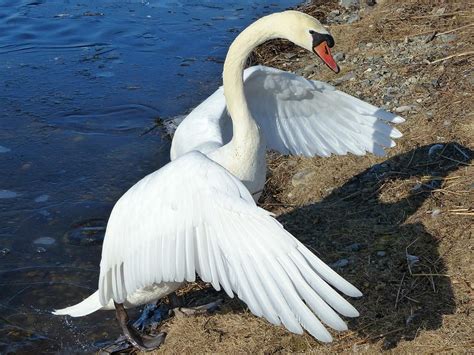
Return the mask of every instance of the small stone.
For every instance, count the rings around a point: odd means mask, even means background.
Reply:
[[[382,257],[386,256],[386,252],[384,251],[377,251],[376,255],[380,257]]]
[[[419,257],[418,257],[414,255],[407,254],[406,257],[408,262],[410,266],[412,266],[420,261]]]
[[[10,253],[10,249],[6,248],[2,248],[1,250],[0,248],[0,255],[4,256]]]
[[[345,60],[346,56],[344,53],[340,52],[339,52],[335,54],[334,53],[333,57],[336,62],[338,61],[342,61]]]
[[[36,247],[36,252],[38,253],[42,253],[46,252],[46,249],[42,247],[38,247],[37,249]]]
[[[292,179],[292,185],[295,186],[304,185],[310,182],[315,174],[314,170],[306,169],[301,171],[300,171],[295,174]]]
[[[404,105],[405,106],[400,106],[394,109],[395,112],[397,113],[401,113],[410,111],[412,108],[412,106]]]
[[[355,76],[354,72],[350,72],[338,78],[333,80],[333,84],[336,86],[337,86],[346,81],[348,81],[355,78]]]
[[[359,8],[359,0],[340,0],[339,3],[339,5],[347,9],[352,8]]]
[[[352,24],[353,23],[360,20],[360,16],[356,13],[353,14],[351,14],[346,20],[348,24]]]
[[[364,246],[360,243],[354,243],[344,248],[345,250],[350,251],[358,251],[364,248]]]
[[[336,268],[342,268],[348,265],[349,264],[349,260],[347,259],[341,259],[330,265],[333,269]]]

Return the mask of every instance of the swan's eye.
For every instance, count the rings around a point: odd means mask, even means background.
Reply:
[[[312,35],[316,34],[316,31],[312,30],[309,30],[309,33]]]

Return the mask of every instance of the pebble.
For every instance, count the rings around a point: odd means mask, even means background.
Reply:
[[[311,182],[312,178],[315,174],[314,170],[306,169],[301,171],[300,171],[295,174],[292,179],[292,185],[296,187],[297,186],[306,184],[310,182]]]
[[[353,14],[351,14],[346,20],[348,24],[352,24],[353,23],[360,20],[360,16],[356,13]]]
[[[347,9],[352,8],[359,8],[359,0],[340,0],[339,3],[339,5]]]
[[[333,268],[341,268],[347,266],[349,264],[349,260],[347,259],[341,259],[330,265]]]
[[[346,56],[344,53],[340,52],[339,52],[335,54],[334,53],[333,57],[336,62],[338,61],[342,61],[345,60]]]
[[[333,80],[333,85],[337,86],[346,81],[348,81],[355,78],[355,76],[354,72],[350,72],[338,78]]]
[[[412,106],[404,105],[405,106],[400,106],[395,108],[394,111],[397,113],[401,113],[410,111],[412,108]]]
[[[441,209],[434,209],[431,214],[432,219],[433,218],[437,218],[436,217],[441,214]]]
[[[350,245],[345,247],[344,249],[348,251],[358,251],[364,248],[364,247],[365,246],[360,243],[354,243]]]
[[[382,257],[386,256],[386,252],[384,251],[377,251],[376,255],[380,257]]]
[[[407,254],[406,257],[408,262],[410,266],[412,266],[420,261],[419,257],[418,257],[414,255]]]

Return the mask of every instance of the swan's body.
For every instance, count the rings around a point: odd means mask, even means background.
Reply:
[[[138,182],[117,202],[110,216],[103,245],[98,291],[79,304],[54,312],[74,316],[82,316],[100,309],[114,309],[113,301],[129,308],[157,300],[174,291],[187,281],[195,281],[195,273],[218,290],[222,287],[231,298],[235,294],[246,303],[255,315],[264,317],[274,324],[282,324],[292,332],[301,333],[304,328],[320,341],[331,341],[331,336],[317,318],[336,330],[348,329],[336,312],[351,318],[359,313],[329,285],[352,297],[360,297],[361,293],[327,266],[291,235],[267,212],[255,205],[265,181],[265,152],[268,147],[287,153],[314,155],[374,152],[383,153],[381,146],[393,146],[390,137],[400,136],[399,132],[384,122],[401,120],[359,100],[337,91],[323,83],[309,81],[291,74],[264,67],[251,68],[246,73],[245,92],[242,72],[247,56],[255,46],[270,38],[285,38],[311,51],[313,35],[308,34],[308,30],[320,32],[324,38],[330,37],[317,20],[298,12],[288,11],[262,18],[241,33],[231,46],[224,67],[224,95],[221,88],[189,115],[177,130],[172,147],[172,162]]]

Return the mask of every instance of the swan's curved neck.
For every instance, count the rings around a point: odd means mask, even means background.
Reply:
[[[278,36],[274,29],[274,23],[271,25],[277,14],[273,14],[262,18],[245,29],[234,41],[229,48],[224,65],[223,76],[224,92],[226,99],[227,109],[232,119],[233,131],[232,143],[237,145],[242,144],[248,144],[249,141],[257,139],[256,134],[258,135],[258,127],[252,116],[248,107],[244,92],[243,73],[247,58],[253,49],[260,44],[268,40]]]

